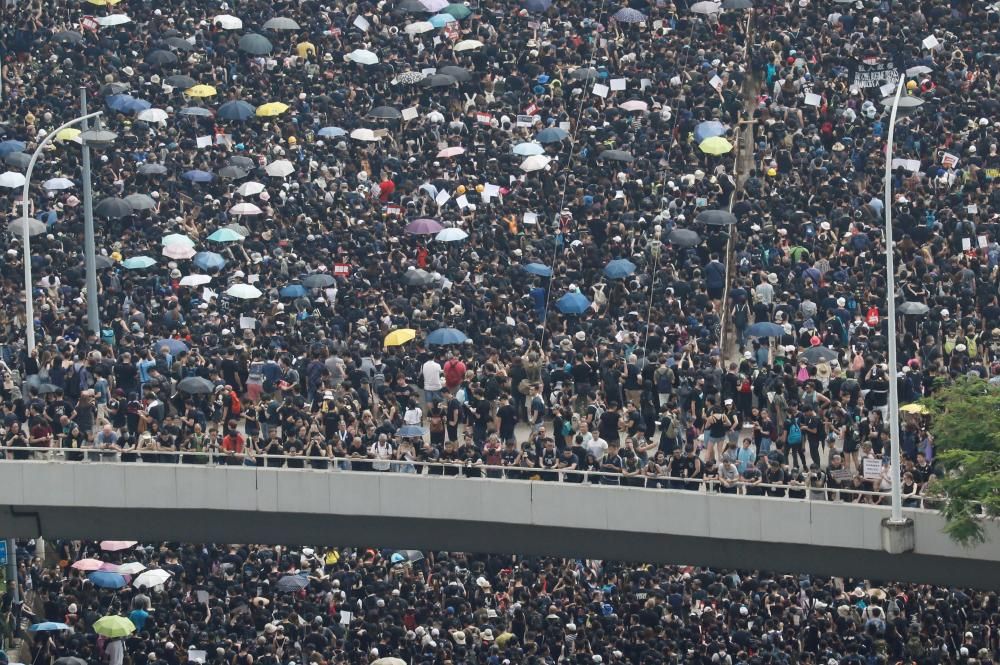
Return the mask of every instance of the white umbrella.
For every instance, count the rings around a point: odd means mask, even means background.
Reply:
[[[357,140],[370,142],[379,141],[380,137],[376,135],[373,130],[366,128],[360,128],[352,131],[350,135],[351,138]]]
[[[285,177],[293,173],[295,169],[293,165],[289,160],[284,159],[280,159],[268,164],[265,168],[265,172],[269,175],[275,177]]]
[[[189,259],[195,256],[197,252],[192,246],[181,243],[177,244],[171,244],[163,246],[161,252],[163,255],[173,259]]]
[[[464,230],[452,227],[450,227],[442,230],[435,235],[435,240],[445,242],[450,242],[465,240],[469,235]]]
[[[71,180],[62,177],[58,177],[47,180],[43,183],[43,188],[50,190],[62,190],[74,187],[75,185]]]
[[[459,52],[478,49],[485,45],[479,40],[470,39],[468,40],[463,40],[456,43],[453,48],[454,51]]]
[[[404,31],[408,34],[413,35],[426,33],[435,29],[431,23],[426,21],[419,21],[405,26]]]
[[[107,16],[96,17],[96,22],[103,27],[111,27],[129,23],[131,22],[131,18],[124,14],[112,14]]]
[[[173,233],[163,237],[160,243],[164,246],[173,245],[185,245],[191,247],[195,247],[195,243],[188,235]]]
[[[161,585],[171,577],[171,573],[165,570],[159,569],[150,569],[137,576],[132,582],[132,586],[136,588],[144,587],[151,588]]]
[[[448,6],[448,0],[419,0],[420,4],[426,8],[428,12],[440,12]]]
[[[243,24],[242,20],[237,17],[230,15],[223,14],[215,16],[212,22],[217,25],[226,30],[238,30],[242,28]]]
[[[249,284],[234,284],[225,291],[226,294],[232,297],[242,299],[255,299],[260,297],[263,295],[261,291],[254,286]]]
[[[9,188],[13,189],[14,188],[23,187],[26,178],[20,173],[8,171],[0,174],[0,187]]]
[[[640,100],[629,100],[619,105],[619,108],[629,111],[648,111],[648,103]]]
[[[180,285],[185,286],[198,286],[206,284],[211,281],[211,276],[200,274],[191,274],[183,277],[180,281]]]
[[[168,116],[167,112],[161,109],[155,108],[151,108],[139,112],[136,117],[138,120],[146,122],[163,122],[167,120]]]
[[[712,15],[721,13],[722,8],[721,4],[706,0],[699,2],[697,2],[690,6],[690,11],[694,13],[708,15]]]
[[[360,64],[369,65],[377,64],[379,60],[378,56],[373,52],[365,49],[357,49],[345,55],[345,60],[353,61]]]
[[[551,158],[545,155],[534,155],[528,157],[521,163],[520,168],[526,172],[531,172],[544,169],[550,162]]]
[[[246,202],[242,202],[232,206],[229,210],[229,214],[234,215],[258,215],[264,213],[259,207],[252,203]]]
[[[120,574],[134,575],[141,572],[146,569],[146,566],[138,562],[129,562],[118,566],[117,572]]]
[[[241,184],[236,191],[240,196],[250,196],[258,194],[266,188],[263,184],[253,181],[248,181]]]

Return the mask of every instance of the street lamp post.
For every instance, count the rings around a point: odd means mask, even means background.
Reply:
[[[891,455],[890,463],[891,481],[891,524],[901,524],[905,522],[902,515],[901,480],[901,462],[897,373],[895,289],[891,186],[892,172],[892,156],[894,129],[906,78],[901,72],[894,97],[883,100],[883,105],[891,108],[886,143],[884,191],[884,204],[886,251],[886,269],[888,341],[888,380],[889,384],[888,413],[890,427]],[[911,97],[905,111],[917,108],[923,102],[919,98]]]
[[[32,174],[35,164],[43,149],[64,129],[102,115],[102,110],[68,121],[51,132],[40,142],[31,156],[26,171],[22,194],[22,208],[24,221],[22,233],[25,291],[26,345],[29,354],[35,349],[35,339],[33,303],[33,284],[31,262],[30,239],[28,220],[29,216],[29,191]]]

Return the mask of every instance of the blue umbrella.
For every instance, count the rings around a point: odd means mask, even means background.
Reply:
[[[627,259],[616,259],[609,262],[604,269],[604,275],[610,279],[620,279],[633,274],[636,270],[636,265]]]
[[[425,435],[426,431],[423,427],[416,425],[403,425],[396,433],[402,437],[421,437]]]
[[[199,183],[207,183],[212,181],[215,179],[215,175],[209,172],[197,169],[193,169],[185,172],[182,175],[183,178],[192,182]]]
[[[542,154],[544,153],[544,148],[541,144],[533,142],[523,142],[513,146],[512,153],[524,157]]]
[[[327,137],[334,138],[347,135],[347,131],[339,127],[329,126],[320,129],[317,133],[318,136],[323,137]]]
[[[210,117],[214,114],[209,109],[202,107],[186,107],[177,112],[181,115],[188,115],[198,117]]]
[[[754,337],[780,337],[785,333],[784,328],[780,325],[770,322],[759,322],[753,324],[746,329],[745,334]]]
[[[569,136],[569,133],[565,130],[558,127],[551,127],[542,130],[535,135],[535,139],[541,143],[551,143],[561,141]]]
[[[441,28],[450,23],[458,21],[452,14],[442,13],[431,17],[427,20],[436,28]]]
[[[458,330],[453,328],[441,328],[432,332],[426,337],[426,345],[442,345],[459,344],[464,342],[468,339],[465,334]]]
[[[590,307],[591,303],[584,295],[578,292],[570,292],[561,297],[556,303],[557,308],[564,314],[582,314]]]
[[[611,16],[612,18],[621,23],[638,23],[646,20],[646,16],[642,12],[630,7],[624,7]]]
[[[544,13],[552,6],[552,0],[524,0],[523,5],[524,8],[533,13]]]
[[[189,350],[187,345],[181,340],[173,338],[165,338],[157,341],[156,348],[158,349],[166,346],[171,354],[176,355]]]
[[[226,261],[220,254],[213,252],[198,252],[193,258],[192,263],[202,270],[207,271],[218,270],[225,266]]]
[[[20,141],[14,140],[7,140],[0,143],[0,159],[11,153],[18,152],[23,152],[26,146],[26,144]]]
[[[241,100],[237,100],[222,104],[218,109],[216,114],[221,120],[240,121],[247,120],[255,115],[256,109],[253,105]]]
[[[695,127],[694,132],[695,142],[699,144],[707,138],[718,136],[723,136],[727,130],[726,126],[717,121],[706,121],[700,123]]]
[[[523,266],[522,269],[529,274],[545,277],[550,277],[553,273],[552,268],[540,263],[530,263]]]
[[[282,288],[279,293],[280,297],[285,298],[298,298],[306,295],[306,290],[302,285],[292,284]]]
[[[132,96],[124,93],[111,95],[106,98],[105,102],[108,107],[115,111],[124,112],[128,102],[134,99]]]
[[[121,574],[109,572],[92,572],[88,577],[95,586],[102,588],[115,589],[119,589],[126,586],[126,580]]]
[[[137,257],[132,257],[123,261],[121,265],[128,270],[132,270],[145,269],[156,265],[156,260],[147,256],[135,256]]]
[[[53,631],[68,630],[69,626],[63,623],[47,621],[29,626],[29,632],[38,632]]]

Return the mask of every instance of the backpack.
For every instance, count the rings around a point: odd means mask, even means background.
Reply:
[[[657,392],[664,394],[669,393],[672,387],[671,374],[671,370],[668,368],[657,368],[656,381]]]
[[[866,316],[866,323],[871,327],[878,326],[879,322],[879,316],[880,316],[878,308],[873,306],[868,309]]]
[[[790,422],[787,434],[787,443],[791,445],[802,443],[802,433],[800,425],[797,418]]]
[[[74,364],[67,371],[65,375],[65,393],[67,396],[75,399],[79,397],[81,392],[79,370]]]
[[[232,415],[237,416],[241,413],[242,407],[241,401],[234,391],[230,396],[231,402],[231,411]]]

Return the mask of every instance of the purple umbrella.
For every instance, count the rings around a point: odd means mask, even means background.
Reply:
[[[408,224],[405,229],[407,233],[415,235],[423,235],[436,234],[444,228],[439,222],[433,219],[425,218],[421,218],[413,221]]]

